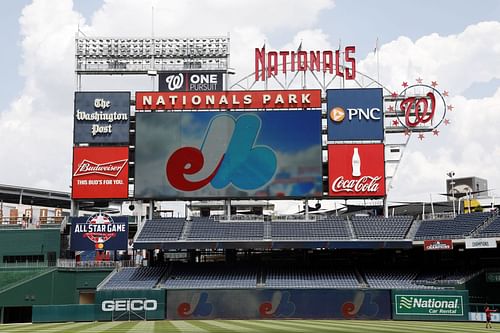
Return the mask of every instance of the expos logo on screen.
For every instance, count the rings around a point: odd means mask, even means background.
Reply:
[[[277,159],[276,154],[270,147],[263,145],[256,145],[261,127],[262,120],[255,114],[245,114],[236,118],[228,114],[221,114],[211,119],[200,147],[185,146],[176,150],[167,158],[166,169],[166,177],[171,186],[180,191],[194,191],[202,189],[210,184],[214,189],[223,189],[230,185],[240,190],[247,191],[257,190],[270,182],[273,178],[277,169]]]
[[[383,107],[383,93],[381,88],[373,88],[369,89],[333,89],[327,90],[328,126],[328,140],[333,141],[356,140],[383,140],[384,136]]]

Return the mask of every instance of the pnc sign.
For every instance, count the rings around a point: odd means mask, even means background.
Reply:
[[[328,141],[361,140],[378,140],[382,141],[384,138],[384,127],[383,100],[382,89],[378,88],[371,89],[333,89],[327,90],[328,130]]]
[[[328,146],[328,161],[329,197],[380,197],[385,195],[385,177],[384,154],[384,144],[332,144]]]

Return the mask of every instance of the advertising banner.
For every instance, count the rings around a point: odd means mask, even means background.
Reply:
[[[472,321],[486,322],[486,316],[485,312],[469,312],[469,320]],[[496,312],[495,313],[491,313],[491,322],[500,322],[500,313]]]
[[[233,91],[209,92],[136,92],[136,110],[190,110],[223,109],[282,109],[305,108],[321,108],[321,90],[267,90],[265,91]]]
[[[468,290],[427,290],[423,291],[397,290],[393,290],[392,294],[393,304],[393,313],[394,319],[407,320],[467,320],[469,307],[468,304]]]
[[[500,272],[486,272],[486,282],[495,283],[499,283],[500,281]]]
[[[72,199],[94,199],[105,198],[107,199],[128,198],[128,147],[74,147],[73,154]]]
[[[390,292],[379,290],[342,290],[320,289],[292,289],[276,290],[272,289],[258,290],[250,290],[167,290],[167,319],[171,320],[180,319],[267,319],[290,318],[313,319],[390,319],[391,315],[390,298]]]
[[[75,92],[74,109],[74,143],[120,143],[124,144],[129,142],[130,95],[130,92]]]
[[[123,321],[128,320],[161,320],[165,319],[165,289],[150,289],[142,290],[138,290],[99,290],[96,294],[96,320],[119,320]]]
[[[321,110],[308,111],[228,112],[137,113],[136,118],[135,184],[135,198],[246,198],[251,197],[264,198],[320,197],[322,193],[321,116]]]
[[[87,217],[78,217],[72,218],[71,225],[71,249],[79,251],[96,250],[126,250],[128,243],[128,216],[111,216],[107,214],[98,213]]]
[[[468,238],[470,239],[465,239],[465,248],[468,249],[491,248],[495,248],[497,247],[497,243],[495,239],[493,238]]]
[[[328,141],[368,140],[379,141],[383,141],[384,135],[383,93],[381,88],[362,88],[358,89],[331,89],[327,90],[327,102],[328,120],[327,124],[328,130]]]
[[[425,251],[444,250],[452,250],[453,248],[453,241],[451,240],[424,240],[424,249]]]
[[[384,144],[336,144],[332,145],[328,145],[328,161],[329,197],[380,197],[385,195],[385,175],[384,148]]]
[[[170,92],[179,91],[223,91],[223,72],[203,71],[182,71],[180,72],[162,72],[158,73],[159,81],[159,91],[166,91]]]

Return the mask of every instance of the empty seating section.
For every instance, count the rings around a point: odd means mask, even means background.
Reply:
[[[466,281],[480,273],[482,271],[472,270],[457,271],[455,270],[442,270],[440,271],[428,271],[419,273],[415,279],[415,283],[421,285],[447,285],[462,284],[466,282]]]
[[[109,290],[110,289],[150,289],[156,286],[163,275],[165,274],[167,267],[131,267],[123,268],[112,275],[110,279],[103,284],[99,289]]]
[[[491,213],[458,214],[454,219],[414,221],[413,216],[392,216],[387,218],[380,216],[326,217],[311,221],[288,220],[222,221],[209,217],[196,217],[191,221],[187,221],[183,218],[168,218],[147,220],[136,238],[136,242],[163,242],[184,240],[191,241],[262,241],[266,240],[281,241],[321,241],[358,239],[363,240],[400,240],[412,237],[415,232],[414,240],[437,239],[459,239],[473,235],[477,237],[488,236],[500,236],[500,219],[499,215],[488,225]],[[485,223],[484,229],[479,228]]]
[[[472,213],[470,214],[459,214],[454,219],[440,220],[430,220],[422,221],[414,239],[416,240],[433,239],[443,238],[452,239],[459,239],[469,235],[473,232],[487,220],[491,216],[490,213]]]
[[[355,235],[359,239],[404,239],[412,224],[413,220],[413,216],[394,216],[386,218],[379,216],[353,216],[351,220]]]
[[[153,242],[164,241],[174,241],[179,239],[182,233],[185,221],[184,218],[166,218],[162,219],[154,219],[145,221],[144,225],[136,239],[138,241],[149,241]]]
[[[186,238],[189,240],[262,240],[264,237],[264,225],[262,221],[250,222],[221,222],[217,221],[212,218],[195,218],[190,222],[191,226],[190,231]]]
[[[256,288],[257,280],[257,270],[250,268],[221,265],[208,265],[204,264],[192,265],[187,265],[177,264],[174,268],[164,284],[164,287],[168,289],[199,289],[203,288],[212,289],[254,288]]]
[[[267,270],[265,287],[268,288],[360,288],[361,285],[356,276],[353,270],[345,270],[303,269],[271,268]]]
[[[489,237],[493,236],[497,237],[500,236],[500,216],[496,216],[493,221],[479,233],[480,236],[485,237]]]
[[[309,222],[288,221],[290,222],[275,221],[271,222],[271,238],[274,240],[320,240],[343,239],[350,239],[351,237],[346,220],[342,218],[327,218]]]
[[[417,271],[398,271],[376,270],[370,271],[365,271],[365,278],[370,288],[383,289],[420,289],[424,286],[413,283],[417,275]]]

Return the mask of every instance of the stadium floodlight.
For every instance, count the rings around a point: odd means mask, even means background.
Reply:
[[[451,171],[447,173],[447,175],[450,179],[450,186],[451,186],[450,190],[452,195],[453,211],[453,215],[454,217],[456,216],[455,205],[455,200],[454,191],[455,191],[454,187],[455,183],[454,180],[455,172],[453,171]]]
[[[152,70],[158,71],[181,70],[187,68],[205,70],[215,70],[227,71],[229,60],[229,37],[199,37],[155,38],[113,38],[83,37],[77,36],[75,52],[76,60],[76,74],[146,74]],[[203,60],[214,60],[209,62]]]

